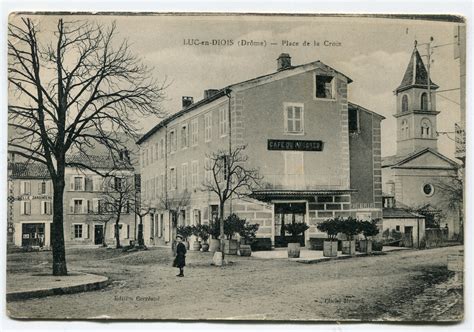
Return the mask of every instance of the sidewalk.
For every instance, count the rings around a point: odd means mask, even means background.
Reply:
[[[82,292],[99,289],[107,286],[109,281],[107,277],[91,274],[76,272],[71,272],[66,276],[54,276],[50,274],[42,273],[17,273],[7,274],[7,301],[23,300],[24,299],[41,297]]]
[[[323,257],[323,250],[310,250],[302,248],[300,252],[300,258],[288,258],[287,252],[287,248],[280,248],[269,251],[260,251],[252,252],[252,256],[256,258],[265,259],[287,259],[291,261],[302,263],[316,263],[323,262],[331,260],[340,259],[345,259],[353,257],[367,256],[367,254],[357,252],[354,256],[342,254],[340,250],[337,257]],[[384,246],[382,252],[373,252],[372,255],[378,255],[383,254],[389,252],[403,250],[409,250],[412,248],[394,247]]]

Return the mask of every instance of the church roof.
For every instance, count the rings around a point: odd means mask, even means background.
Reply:
[[[428,85],[428,72],[424,64],[421,56],[416,46],[415,46],[412,53],[410,60],[404,75],[401,83],[396,90],[397,93],[413,87],[419,87],[426,88]],[[430,78],[430,86],[432,89],[436,89],[440,86],[436,85]]]
[[[454,167],[456,168],[460,165],[454,161],[433,149],[429,148],[425,148],[408,154],[402,155],[395,155],[383,157],[381,163],[382,168],[385,167],[399,166],[424,154],[430,152],[434,154],[438,157],[446,161]]]

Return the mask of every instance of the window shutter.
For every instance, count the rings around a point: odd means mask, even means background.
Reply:
[[[26,192],[27,194],[31,194],[31,185],[30,181],[27,181],[26,184],[27,189]]]
[[[130,238],[130,226],[131,225],[127,224],[127,233],[126,231],[127,238]]]
[[[70,227],[70,238],[73,239],[74,239],[74,227],[73,223]]]
[[[40,208],[42,216],[44,214],[46,214],[46,203],[45,201],[41,201]]]
[[[23,215],[25,214],[25,202],[21,201],[20,204],[21,202],[20,207],[20,214]]]
[[[71,175],[69,179],[70,181],[69,180],[70,186],[70,190],[73,191],[74,191],[74,176]]]
[[[42,194],[42,182],[38,182],[38,194]]]
[[[47,190],[47,194],[49,195],[53,194],[52,182],[51,181],[47,181],[47,187],[46,185]]]
[[[88,210],[88,201],[83,199],[82,202],[82,211],[83,213],[87,213],[88,212],[87,208]]]
[[[26,210],[27,208],[26,214],[29,215],[31,214],[31,202],[26,202]]]
[[[85,191],[93,191],[93,178],[91,176],[87,176],[85,179]]]
[[[52,214],[52,204],[51,202],[47,202],[47,214],[50,215]]]
[[[84,238],[88,239],[89,237],[89,226],[90,225],[86,224],[84,226]]]
[[[70,208],[70,213],[74,213],[74,200],[72,199],[71,198],[69,206]]]
[[[91,200],[87,200],[87,205],[86,203],[87,209],[87,211],[85,212],[90,213],[92,212],[92,204]]]

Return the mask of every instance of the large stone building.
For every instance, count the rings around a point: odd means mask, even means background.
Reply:
[[[268,238],[277,246],[283,220],[305,221],[311,227],[303,234],[306,241],[313,237],[325,237],[315,228],[319,221],[336,216],[356,216],[362,218],[382,218],[382,203],[380,122],[384,117],[348,101],[347,88],[352,79],[319,61],[293,66],[289,54],[281,54],[277,60],[276,72],[222,88],[205,90],[203,99],[195,103],[191,97],[183,97],[183,108],[154,127],[140,139],[142,192],[144,201],[156,211],[146,218],[145,235],[146,244],[167,244],[173,237],[173,222],[179,225],[206,223],[218,213],[218,197],[211,192],[201,190],[201,185],[210,175],[206,169],[209,162],[208,156],[214,151],[246,145],[245,153],[248,158],[246,167],[259,169],[262,179],[262,189],[254,191],[251,197],[230,200],[225,207],[226,213],[233,212],[250,221],[261,225],[256,236]],[[178,220],[170,220],[170,209],[178,209]]]
[[[110,173],[114,168],[113,177],[105,178],[92,171],[71,167],[66,167],[64,198],[64,237],[66,246],[81,245],[101,245],[105,236],[107,244],[114,244],[114,219],[109,217],[112,213],[107,211],[103,201],[110,197],[116,188],[110,188],[106,186],[126,185],[124,181],[119,183],[114,179],[119,178],[132,184],[135,178],[133,167],[129,166],[122,166],[117,169],[106,156],[75,156],[68,157],[68,161],[74,161],[83,163],[102,173]],[[46,165],[23,160],[9,162],[9,233],[14,245],[20,247],[39,247],[48,248],[51,244],[51,228],[53,213],[53,187]],[[123,209],[119,230],[120,238],[126,245],[131,240],[135,239],[136,224],[134,211],[128,206]]]
[[[436,91],[439,87],[429,79],[427,70],[418,51],[415,46],[401,83],[395,92],[397,100],[397,108],[394,116],[397,122],[397,155],[382,157],[382,168],[383,190],[387,200],[394,200],[386,209],[420,209],[432,213],[442,213],[444,218],[441,226],[449,228],[449,237],[452,238],[459,234],[459,212],[446,207],[446,200],[445,193],[441,190],[442,184],[448,182],[457,177],[458,164],[439,152],[437,148],[437,124]],[[394,227],[398,226],[402,232],[414,232],[413,224],[406,227],[402,221],[397,224],[392,221]],[[387,215],[391,215],[393,220],[394,211],[387,211]]]

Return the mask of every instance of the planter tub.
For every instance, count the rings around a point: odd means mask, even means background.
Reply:
[[[220,240],[216,239],[212,239],[210,240],[209,251],[212,252],[220,251]]]
[[[239,250],[239,255],[242,256],[248,257],[251,256],[252,251],[251,250],[251,246],[249,245],[240,245]]]
[[[355,240],[343,240],[342,243],[342,254],[350,255],[354,255],[356,254],[355,247]]]
[[[333,241],[329,241],[327,240],[323,242],[323,256],[326,257],[336,257],[338,253],[337,248],[338,250],[338,242],[337,240]]]
[[[193,251],[199,251],[201,249],[201,245],[199,241],[194,241],[193,244]]]
[[[202,252],[206,252],[209,251],[209,244],[207,243],[203,243],[202,246]]]
[[[287,250],[288,254],[288,258],[299,258],[300,256],[300,247],[301,247],[300,243],[288,243],[288,248]]]
[[[360,240],[359,243],[360,248],[359,251],[363,253],[370,254],[372,253],[372,241],[370,240]]]
[[[238,247],[238,241],[233,239],[234,240],[224,240],[224,254],[231,255],[237,255]]]

